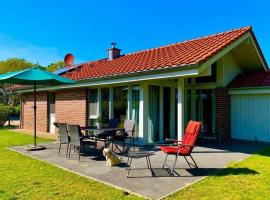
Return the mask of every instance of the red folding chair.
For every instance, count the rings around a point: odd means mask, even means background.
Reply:
[[[160,148],[166,155],[164,164],[162,168],[166,166],[168,167],[169,172],[173,175],[174,175],[176,162],[179,156],[183,156],[191,169],[192,165],[194,167],[199,168],[198,167],[194,159],[191,154],[200,131],[201,127],[201,122],[191,121],[190,120],[185,131],[184,137],[182,141],[175,140],[171,139],[166,139],[166,141],[173,143],[169,146],[160,146]],[[172,166],[168,165],[167,161],[168,155],[175,155],[175,160]],[[187,158],[188,156],[190,157],[193,163],[189,162]]]

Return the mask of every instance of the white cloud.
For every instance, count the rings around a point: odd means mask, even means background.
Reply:
[[[0,34],[0,60],[6,60],[4,59],[15,57],[22,58],[26,59],[26,60],[34,63],[38,63],[44,66],[46,66],[51,63],[56,61],[63,60],[63,58],[61,54],[57,48],[50,47],[46,47],[34,45],[23,41],[17,40],[11,37],[6,35]]]

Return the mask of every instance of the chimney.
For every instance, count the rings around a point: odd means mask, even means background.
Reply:
[[[108,59],[111,60],[115,59],[119,57],[120,57],[120,55],[121,49],[119,49],[115,47],[116,45],[117,44],[113,42],[111,43],[112,47],[106,51],[108,51]]]

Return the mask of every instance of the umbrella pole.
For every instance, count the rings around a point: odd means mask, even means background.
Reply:
[[[36,112],[37,108],[36,103],[36,80],[34,83],[34,145],[36,148]]]
[[[36,134],[36,128],[37,130],[36,121],[36,113],[37,107],[36,103],[37,99],[36,84],[36,81],[34,81],[34,107],[33,105],[34,111],[34,146],[30,146],[25,150],[30,151],[34,151],[43,150],[47,148],[43,146],[37,146],[37,144],[36,139],[37,141]]]

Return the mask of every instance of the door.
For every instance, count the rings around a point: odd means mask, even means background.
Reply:
[[[55,93],[49,93],[49,99],[48,97],[49,101],[49,132],[51,133],[55,133],[55,125],[54,127],[55,119]]]
[[[236,139],[249,140],[259,141],[270,142],[270,94],[233,94],[231,104],[231,109],[232,121],[231,119],[232,126],[231,130],[232,138]]]
[[[214,137],[212,138],[216,137],[215,132],[215,94],[213,89],[202,89],[200,90],[196,90],[196,120],[202,122],[202,126],[201,131],[203,137],[210,137],[208,138]]]

